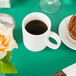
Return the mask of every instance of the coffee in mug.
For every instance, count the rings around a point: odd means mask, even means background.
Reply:
[[[47,31],[48,27],[47,26],[43,21],[37,20],[33,20],[29,22],[28,22],[25,27],[26,30],[30,33],[34,35],[38,35],[42,34]]]
[[[23,40],[24,44],[26,48],[32,51],[36,51],[35,52],[43,50],[45,47],[46,49],[46,45],[47,46],[52,49],[58,49],[61,43],[61,40],[59,36],[55,33],[51,31],[51,22],[49,18],[44,14],[43,13],[35,12],[36,13],[32,13],[28,15],[23,19],[22,26]],[[56,40],[57,44],[55,44],[49,41],[49,37],[50,37]]]

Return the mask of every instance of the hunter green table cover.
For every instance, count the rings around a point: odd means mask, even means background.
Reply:
[[[0,9],[0,13],[5,13],[11,15],[15,20],[16,25],[15,26],[14,33],[14,37],[16,40],[18,44],[18,49],[14,49],[12,52],[12,59],[9,61],[12,62],[18,71],[18,73],[17,74],[13,74],[7,75],[5,76],[50,76],[54,73],[55,73],[72,64],[76,62],[76,51],[72,50],[63,44],[63,41],[59,49],[55,50],[53,50],[47,47],[47,48],[40,52],[32,52],[26,49],[26,48],[23,43],[22,32],[22,21],[25,16],[30,13],[35,12],[41,12],[47,15],[50,19],[52,23],[52,29],[50,29],[58,34],[58,30],[60,22],[67,16],[74,14],[76,14],[76,0],[61,0],[62,5],[61,6],[60,10],[57,13],[53,14],[49,14],[45,13],[40,9],[39,4],[39,0],[11,0],[12,6],[12,8],[8,9]],[[50,39],[50,40],[54,41],[51,39]]]

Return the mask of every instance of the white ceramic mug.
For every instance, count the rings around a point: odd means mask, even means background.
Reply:
[[[51,22],[49,18],[44,14],[43,13],[35,12],[36,13],[32,13],[26,16],[23,20],[22,25],[23,39],[24,44],[26,47],[28,49],[32,51],[36,51],[34,52],[39,51],[43,50],[47,45],[49,48],[55,49],[59,48],[60,44],[61,44],[61,40],[59,36],[55,33],[51,31],[50,32],[51,26]],[[42,21],[46,24],[48,28],[47,31],[42,34],[38,35],[34,35],[29,33],[25,28],[27,23],[33,20],[38,20]],[[57,42],[57,44],[54,44],[49,41],[49,37],[50,37],[56,40]]]

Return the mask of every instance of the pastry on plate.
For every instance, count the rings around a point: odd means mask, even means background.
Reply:
[[[70,20],[68,28],[70,36],[72,37],[72,39],[76,40],[76,15],[73,15]]]

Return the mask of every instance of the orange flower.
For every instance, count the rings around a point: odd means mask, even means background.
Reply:
[[[17,44],[16,43],[16,42],[13,37],[13,33],[12,28],[7,28],[2,24],[0,24],[0,59],[4,58],[5,55],[6,57],[7,51],[10,51],[14,49],[14,48],[18,48]]]
[[[4,35],[0,34],[0,51],[4,51],[8,46],[9,43],[8,43],[7,39]]]

